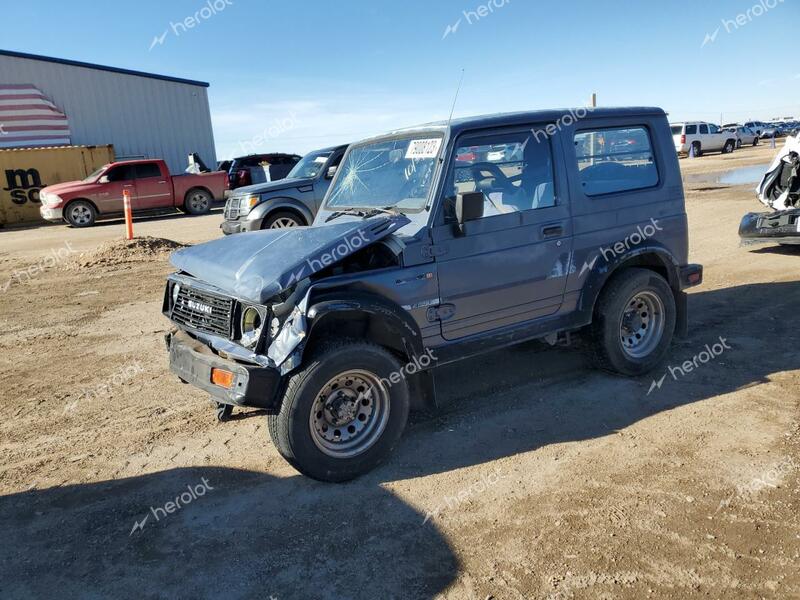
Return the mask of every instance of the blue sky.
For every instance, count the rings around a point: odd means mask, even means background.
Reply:
[[[793,116],[800,119],[800,65],[795,41],[800,20],[800,0],[671,1],[667,3],[520,0],[350,1],[294,0],[290,2],[247,0],[216,0],[217,11],[198,12],[214,0],[173,0],[106,3],[31,0],[4,4],[1,48],[207,81],[219,159],[255,150],[303,152],[322,146],[355,140],[391,129],[446,118],[463,68],[464,78],[455,116],[515,110],[586,105],[592,92],[597,92],[599,105],[658,105],[668,110],[672,120],[701,119],[715,122]],[[188,30],[177,24],[197,14],[197,24]]]

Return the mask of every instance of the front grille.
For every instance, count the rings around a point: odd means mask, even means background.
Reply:
[[[224,218],[227,220],[234,220],[239,217],[239,213],[240,205],[242,198],[234,197],[230,197],[227,202],[224,211]]]
[[[233,309],[233,299],[182,286],[172,310],[171,319],[177,323],[197,330],[228,338],[231,334],[231,325]]]

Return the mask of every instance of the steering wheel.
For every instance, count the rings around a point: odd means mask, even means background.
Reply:
[[[500,191],[506,194],[513,194],[517,189],[510,180],[497,165],[489,162],[479,162],[469,166],[477,186],[481,179],[486,179],[481,172],[486,171],[490,172],[493,180],[492,191]]]

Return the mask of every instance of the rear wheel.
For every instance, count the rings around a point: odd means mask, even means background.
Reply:
[[[80,200],[71,203],[67,206],[64,213],[64,217],[71,226],[78,228],[89,227],[95,224],[97,215],[97,211],[90,202]]]
[[[294,228],[306,225],[296,214],[288,211],[278,211],[268,216],[265,220],[262,229],[275,229]]]
[[[184,211],[192,215],[200,215],[208,213],[210,210],[213,199],[210,193],[205,190],[199,189],[194,189],[189,191],[186,195],[184,203]]]
[[[753,146],[757,146],[759,143],[759,138],[757,135],[754,139],[753,144]]]
[[[699,157],[702,156],[702,148],[700,142],[693,142],[692,145],[693,153],[695,157]]]
[[[404,376],[394,383],[395,373],[402,373],[402,367],[397,359],[382,347],[368,343],[347,340],[328,344],[317,349],[306,366],[288,379],[279,413],[267,416],[271,438],[279,453],[301,473],[318,480],[336,482],[346,481],[370,471],[387,457],[400,438],[408,417],[409,407],[409,390]]]
[[[672,340],[676,322],[676,311],[675,300],[671,289],[663,277],[651,270],[639,268],[628,268],[614,276],[601,293],[598,300],[591,329],[592,344],[595,361],[600,368],[630,376],[640,375],[654,368],[664,357]]]

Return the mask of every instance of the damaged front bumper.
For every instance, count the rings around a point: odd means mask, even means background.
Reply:
[[[739,226],[739,236],[743,243],[770,242],[785,244],[800,244],[800,209],[789,210],[767,213],[749,213],[744,216]]]
[[[170,368],[183,382],[191,384],[207,392],[220,403],[271,410],[277,409],[279,404],[278,395],[282,378],[280,371],[274,367],[239,362],[216,353],[207,345],[183,331],[178,330],[168,333],[165,337],[170,356]],[[227,387],[215,384],[212,380],[212,369],[216,369],[233,375],[231,385]]]

